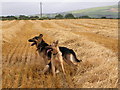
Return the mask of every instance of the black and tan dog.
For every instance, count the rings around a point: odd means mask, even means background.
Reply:
[[[49,62],[49,65],[47,60],[50,60],[51,58],[52,53],[51,50],[53,48],[48,47],[51,46],[45,42],[42,37],[44,36],[41,34],[38,36],[36,36],[31,39],[27,40],[30,42],[34,42],[30,45],[32,46],[36,45],[37,49],[38,53],[39,51],[40,56],[41,56],[44,58],[46,65],[47,63],[49,67],[51,65]],[[71,49],[64,47],[59,47],[60,50],[62,54],[63,60],[69,65],[74,66],[78,64],[78,62],[82,61],[83,60],[78,60],[74,51]]]
[[[48,64],[48,60],[52,59],[51,58],[51,52],[49,52],[49,49],[51,49],[46,46],[50,46],[42,39],[43,35],[41,33],[39,36],[35,36],[34,38],[27,40],[30,42],[34,42],[30,45],[32,46],[36,45],[36,49],[37,47],[36,51],[38,51],[40,56],[42,56],[45,62],[45,64]]]

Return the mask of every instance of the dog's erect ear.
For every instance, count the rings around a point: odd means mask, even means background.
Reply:
[[[56,39],[55,44],[58,44],[60,42],[57,40]]]
[[[43,34],[40,34],[39,37],[43,37]]]
[[[60,41],[57,40],[55,41],[54,41],[52,45],[56,46],[54,47],[58,46],[58,42]]]

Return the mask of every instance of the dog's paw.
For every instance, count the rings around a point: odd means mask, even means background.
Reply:
[[[39,71],[39,75],[44,75],[44,72],[43,71]]]
[[[61,71],[58,70],[56,70],[56,74],[57,74]]]
[[[49,65],[46,65],[44,69],[43,68],[43,73],[46,73],[49,69]]]

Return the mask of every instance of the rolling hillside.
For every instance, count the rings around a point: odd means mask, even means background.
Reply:
[[[80,16],[87,15],[93,17],[101,17],[105,16],[111,18],[117,18],[118,16],[118,6],[116,5],[112,5],[114,6],[106,6],[102,7],[90,8],[81,10],[71,11],[66,13],[71,13],[75,15],[76,16]]]
[[[69,13],[71,13],[75,16],[78,17],[82,16],[87,15],[91,17],[98,18],[104,17],[104,16],[108,18],[118,18],[118,6],[116,5],[112,5],[114,6],[110,6],[98,7],[91,8],[79,10],[71,11],[59,13],[49,14],[44,14],[43,16],[51,17],[55,17],[55,15],[60,14],[65,15]]]

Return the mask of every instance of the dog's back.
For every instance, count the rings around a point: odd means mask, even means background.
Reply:
[[[78,60],[74,51],[71,49],[64,47],[59,47],[59,48],[62,53],[63,59],[64,59],[66,63],[71,65],[76,64],[82,60]]]

